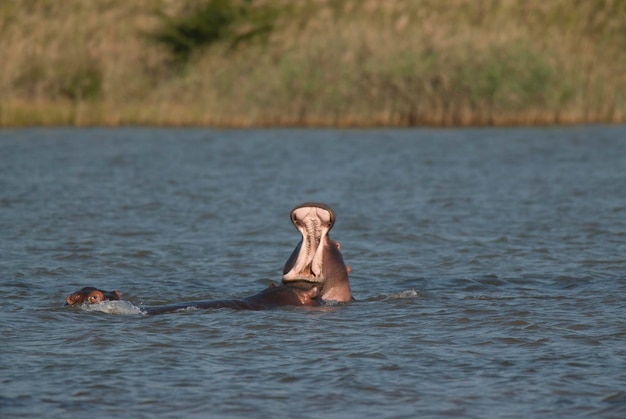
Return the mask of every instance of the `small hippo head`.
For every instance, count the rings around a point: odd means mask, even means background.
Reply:
[[[100,290],[94,287],[85,287],[71,294],[66,297],[66,305],[70,305],[81,304],[85,302],[92,304],[95,304],[107,300],[120,300],[121,294],[117,291],[108,291]]]

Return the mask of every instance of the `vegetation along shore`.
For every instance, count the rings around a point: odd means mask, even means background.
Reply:
[[[1,127],[64,125],[87,126],[152,125],[236,127],[295,126],[418,126],[521,125],[626,121],[626,0],[204,0],[200,1],[168,0],[15,0],[0,3],[0,123]]]

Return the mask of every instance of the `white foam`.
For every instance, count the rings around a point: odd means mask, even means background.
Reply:
[[[388,295],[384,300],[406,299],[413,298],[421,297],[424,295],[414,289],[411,289]]]
[[[120,314],[124,315],[131,314],[143,314],[143,311],[138,307],[127,301],[119,300],[115,301],[103,301],[99,303],[95,304],[83,304],[80,306],[82,310],[86,311],[90,311],[103,312],[109,314]]]

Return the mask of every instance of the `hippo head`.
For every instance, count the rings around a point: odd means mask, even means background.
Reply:
[[[344,262],[337,242],[331,240],[328,234],[335,221],[335,213],[326,205],[318,203],[305,203],[291,210],[291,220],[294,225],[302,234],[302,238],[289,258],[284,267],[282,282],[287,285],[318,287],[320,299],[328,301],[346,302],[352,300],[347,268]]]
[[[95,304],[107,300],[120,300],[121,294],[117,291],[108,291],[100,290],[94,287],[85,287],[80,290],[73,293],[66,297],[66,305],[70,305],[81,304],[85,302],[92,304]]]

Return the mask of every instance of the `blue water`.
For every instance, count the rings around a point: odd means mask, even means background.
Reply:
[[[586,126],[558,128],[359,130],[60,129],[2,130],[0,141],[0,417],[360,417],[401,418],[426,417],[626,417],[626,126]],[[154,316],[139,314],[139,307],[186,301],[246,297],[281,279],[282,266],[301,237],[288,220],[291,208],[305,201],[326,202],[338,215],[330,237],[340,241],[357,303],[312,309],[288,308],[267,311],[197,310]],[[85,285],[120,291],[124,301],[86,307],[63,307],[65,296]]]

